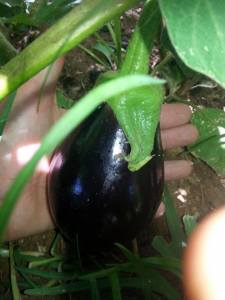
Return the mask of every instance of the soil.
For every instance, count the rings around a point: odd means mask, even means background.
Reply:
[[[176,207],[180,216],[187,214],[197,214],[199,219],[203,218],[207,213],[220,206],[225,204],[225,177],[220,177],[209,167],[203,162],[194,158],[192,155],[187,158],[192,160],[194,164],[194,168],[193,172],[188,178],[171,182],[168,185]],[[81,97],[84,93],[91,89],[94,84],[94,76],[104,70],[100,66],[94,63],[92,59],[81,50],[77,48],[69,53],[66,57],[65,67],[60,80],[59,85],[69,97],[75,101]],[[223,108],[225,104],[225,91],[217,87],[204,88],[196,87],[187,95],[196,105],[205,105],[209,107]],[[54,231],[48,233],[25,239],[19,241],[19,245],[24,249],[46,251],[54,235]],[[168,233],[164,216],[154,221],[150,229],[148,240],[156,234],[167,236]],[[127,37],[131,34],[130,28],[132,28],[134,21],[137,17],[138,11],[133,13],[129,12],[124,19],[124,30]],[[9,272],[6,259],[0,259],[0,282],[5,282]],[[72,299],[69,295],[67,296],[41,297],[37,299],[42,300]],[[175,152],[171,152],[167,154],[170,158],[179,159],[177,155],[180,149]],[[147,254],[152,252],[147,248],[142,249],[142,253]],[[6,300],[12,299],[8,293],[1,299]],[[36,298],[23,296],[23,299],[31,300]],[[0,295],[1,295],[2,285],[0,283]],[[90,39],[87,43],[92,43]]]

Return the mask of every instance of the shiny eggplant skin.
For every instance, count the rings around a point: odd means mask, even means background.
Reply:
[[[72,241],[78,237],[80,243],[89,249],[94,248],[105,249],[116,242],[122,243],[133,239],[153,216],[161,200],[164,178],[163,170],[164,166],[159,130],[156,135],[154,149],[152,153],[153,158],[146,165],[136,172],[129,171],[127,162],[124,157],[129,154],[130,148],[128,142],[113,113],[109,106],[105,105],[96,110],[78,129],[73,132],[53,154],[48,179],[47,188],[50,210],[56,225],[67,240]]]

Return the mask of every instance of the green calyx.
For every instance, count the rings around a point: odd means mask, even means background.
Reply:
[[[161,106],[163,101],[164,91],[162,85],[164,81],[153,78],[153,80],[151,85],[133,90],[109,100],[108,103],[112,108],[131,146],[131,152],[126,158],[128,162],[128,168],[132,171],[137,171],[151,159],[151,154],[154,144],[154,140],[155,134],[159,121]],[[117,76],[122,76],[130,74],[148,74],[149,68],[149,58],[153,45],[154,39],[159,27],[161,19],[157,3],[157,1],[146,1],[146,3],[141,16],[129,45],[124,62]],[[109,73],[105,76],[105,80],[112,78],[117,75]]]

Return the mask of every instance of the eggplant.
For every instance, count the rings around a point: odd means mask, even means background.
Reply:
[[[106,104],[97,109],[94,113],[57,148],[53,154],[51,161],[47,185],[47,191],[52,218],[66,240],[73,242],[78,238],[80,244],[87,249],[108,249],[116,242],[124,243],[133,239],[153,217],[160,203],[163,189],[164,175],[164,165],[159,128],[157,131],[151,160],[139,170],[135,172],[129,171],[127,162],[125,158],[130,152],[130,146],[110,107]]]

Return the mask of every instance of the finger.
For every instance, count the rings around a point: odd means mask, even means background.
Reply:
[[[165,161],[164,166],[164,172],[165,180],[167,181],[179,179],[184,178],[190,175],[193,169],[193,164],[191,161],[181,160],[173,160],[171,161]]]
[[[183,147],[189,145],[193,143],[197,140],[198,136],[198,132],[195,126],[194,126],[190,124],[187,124],[182,126],[168,129],[164,130],[161,131],[162,144],[164,149],[169,149],[179,147]]]
[[[189,239],[187,248],[184,255],[183,264],[184,286],[187,297],[188,300],[225,300],[225,286],[224,282],[225,274],[225,240],[224,236],[225,226],[225,208],[223,207],[215,211],[203,220],[196,229]]]
[[[160,125],[161,129],[166,129],[180,126],[185,124],[189,122],[191,118],[192,113],[190,107],[187,105],[183,104],[179,104],[175,103],[177,104],[166,104],[162,105],[162,108],[160,120]]]

